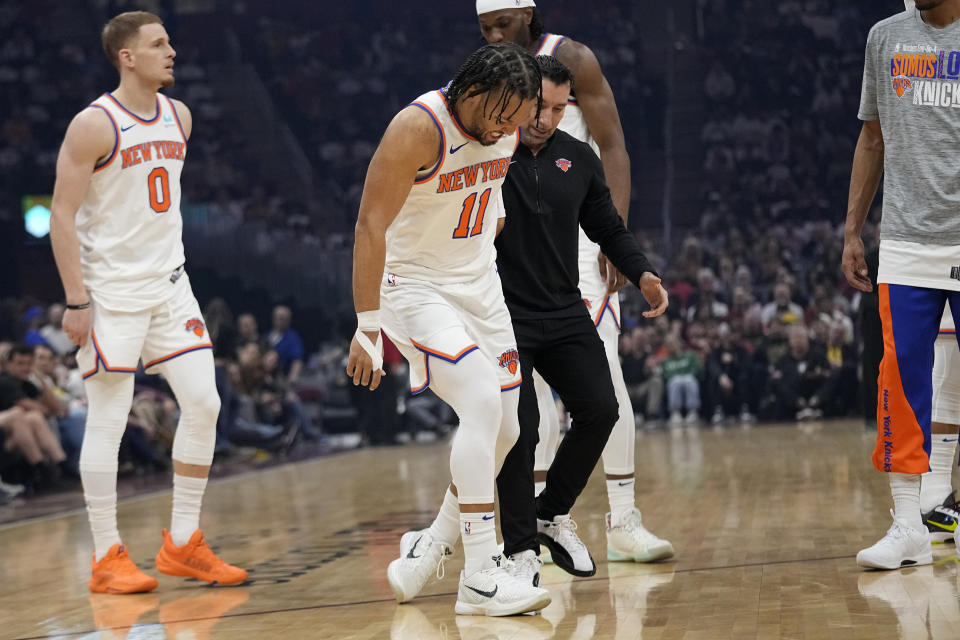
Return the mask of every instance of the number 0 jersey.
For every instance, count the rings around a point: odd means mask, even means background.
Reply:
[[[401,210],[387,231],[386,272],[399,276],[436,283],[469,282],[491,271],[495,265],[494,243],[497,220],[495,204],[499,199],[501,187],[519,140],[519,131],[503,137],[494,145],[484,146],[470,134],[448,107],[444,94],[438,90],[421,96],[411,104],[430,115],[441,136],[441,154],[436,166],[419,174]]]
[[[170,279],[172,272],[184,263],[182,232],[180,176],[186,152],[186,138],[171,99],[157,93],[155,117],[146,121],[129,111],[108,92],[91,104],[92,108],[103,110],[110,119],[116,135],[112,153],[95,167],[87,193],[76,215],[76,224],[84,283],[97,303],[115,311],[138,311],[155,306],[171,294]]]

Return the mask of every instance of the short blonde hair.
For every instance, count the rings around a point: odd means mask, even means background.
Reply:
[[[141,26],[148,24],[163,24],[162,20],[155,14],[144,11],[133,11],[119,14],[113,18],[104,26],[101,35],[103,51],[110,62],[119,69],[119,51],[128,46],[132,38],[136,37]]]

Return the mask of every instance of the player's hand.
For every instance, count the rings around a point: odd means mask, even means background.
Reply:
[[[81,347],[85,345],[91,332],[92,322],[92,310],[89,308],[85,309],[69,309],[65,310],[62,320],[62,329],[68,336],[73,343]]]
[[[661,279],[650,272],[645,272],[638,284],[642,294],[652,309],[641,313],[646,318],[653,318],[662,315],[668,307],[668,296],[667,292],[661,283]]]
[[[859,236],[849,236],[845,238],[842,256],[842,269],[848,283],[853,287],[864,292],[872,292],[873,286],[868,275],[868,271],[864,256],[865,252],[862,240]]]
[[[374,370],[372,357],[360,344],[355,336],[351,342],[346,372],[348,376],[352,378],[354,385],[368,386],[371,391],[377,389],[385,372],[382,368]],[[365,336],[375,345],[379,338],[379,332],[364,332]]]
[[[607,294],[611,295],[620,291],[625,285],[629,283],[629,279],[618,271],[604,254],[600,253],[598,257],[598,262],[599,272],[607,287]]]

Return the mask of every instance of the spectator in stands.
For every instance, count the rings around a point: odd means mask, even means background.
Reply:
[[[849,401],[856,397],[856,392],[858,388],[857,369],[858,358],[855,350],[848,339],[848,328],[842,320],[838,320],[829,325],[826,344],[826,359],[830,366],[830,370],[826,392],[824,411],[826,416],[831,417],[848,414],[855,405]]]
[[[638,426],[645,423],[651,428],[656,426],[661,417],[664,392],[664,384],[656,358],[648,351],[647,330],[641,327],[637,327],[621,336],[620,349],[624,379],[631,402],[635,409],[635,422]]]
[[[250,313],[241,313],[237,318],[236,322],[237,344],[238,348],[248,343],[260,343],[261,339],[256,318]]]
[[[289,308],[279,304],[273,309],[272,318],[272,329],[266,337],[267,342],[279,357],[281,368],[287,379],[292,384],[296,384],[302,371],[304,355],[304,347],[300,336],[291,326],[292,314]]]
[[[716,278],[714,272],[709,268],[700,268],[697,274],[697,294],[688,309],[687,316],[687,321],[718,319],[726,318],[729,311],[728,306],[717,298],[716,291]]]
[[[35,399],[40,395],[34,386],[25,384],[33,367],[33,348],[25,345],[17,345],[9,349],[3,364],[3,371],[0,376],[0,426],[5,436],[4,451],[16,451],[22,455],[30,467],[30,476],[26,478],[36,489],[61,488],[62,466],[67,456],[45,418],[42,405]]]
[[[788,330],[789,350],[775,365],[771,378],[776,399],[775,416],[781,419],[794,419],[798,420],[815,419],[822,417],[824,408],[832,402],[830,381],[831,367],[822,353],[810,347],[807,327],[795,325]]]
[[[712,408],[712,424],[717,425],[722,424],[726,417],[740,414],[742,421],[749,421],[750,408],[746,398],[746,391],[750,381],[750,355],[741,343],[739,334],[724,323],[718,327],[719,344],[713,349],[708,359],[706,369],[706,384],[710,404]]]
[[[684,347],[679,336],[672,334],[666,338],[664,345],[668,354],[660,364],[661,374],[666,385],[671,425],[678,425],[685,421],[689,424],[697,424],[701,400],[699,376],[702,368],[701,361],[694,352]],[[686,417],[682,414],[685,409]]]
[[[35,345],[34,350],[34,364],[33,371],[28,382],[41,391],[40,397],[45,399],[45,413],[48,421],[57,426],[61,443],[68,457],[68,465],[71,471],[79,473],[79,459],[85,428],[87,413],[85,403],[73,403],[70,395],[64,387],[67,379],[67,372],[52,349],[46,345]]]
[[[63,356],[75,350],[76,346],[62,329],[62,319],[65,308],[63,304],[55,303],[49,306],[47,312],[47,324],[40,328],[40,333],[46,342],[58,356]]]
[[[765,327],[769,327],[776,317],[786,324],[795,324],[803,322],[804,314],[802,307],[796,303],[792,301],[791,290],[790,285],[784,282],[779,282],[774,287],[773,300],[763,307],[761,318]]]
[[[48,344],[40,330],[44,317],[44,312],[42,307],[34,305],[29,308],[24,314],[23,319],[27,325],[27,329],[24,335],[23,343],[28,346],[32,346],[40,344]]]

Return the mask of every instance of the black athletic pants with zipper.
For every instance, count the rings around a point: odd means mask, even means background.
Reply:
[[[618,407],[603,344],[585,307],[582,314],[575,317],[537,319],[514,319],[513,324],[518,347],[523,382],[520,389],[519,410],[520,436],[515,446],[507,456],[497,479],[498,495],[505,556],[529,549],[538,553],[536,518],[551,520],[554,516],[567,514],[586,484],[601,455],[618,417]],[[534,497],[534,458],[538,439],[539,413],[533,379],[534,367],[557,393],[571,415],[573,425],[562,440],[547,476],[546,488],[538,498]]]

